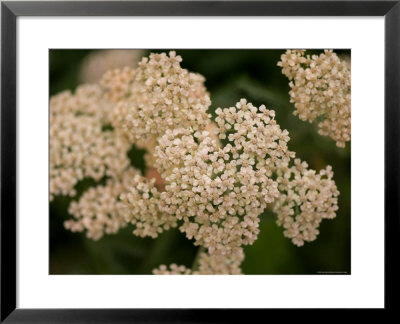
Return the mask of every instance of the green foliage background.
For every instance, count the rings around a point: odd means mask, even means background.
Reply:
[[[212,103],[209,111],[213,114],[216,108],[233,106],[240,98],[244,98],[258,106],[262,104],[276,111],[276,119],[283,129],[288,129],[290,136],[289,149],[296,152],[296,156],[308,162],[311,168],[319,170],[329,164],[333,167],[335,174],[334,178],[340,192],[339,201],[339,210],[335,219],[322,221],[318,239],[299,248],[293,245],[283,234],[283,230],[275,224],[275,216],[266,210],[261,216],[261,232],[255,244],[245,248],[246,257],[242,267],[244,274],[315,274],[325,272],[338,272],[350,274],[350,206],[350,144],[345,149],[337,148],[332,139],[318,135],[316,125],[303,122],[293,115],[294,107],[289,101],[289,90],[288,81],[277,64],[284,49],[281,50],[176,50],[183,59],[182,66],[194,72],[200,73],[206,77],[206,86],[211,95]],[[148,238],[142,239],[131,234],[133,228],[129,226],[115,235],[109,235],[96,242],[86,238],[84,233],[72,233],[64,229],[63,221],[71,217],[67,212],[71,198],[57,197],[50,204],[50,218],[49,222],[50,240],[50,274],[150,274],[152,269],[162,264],[176,263],[191,266],[198,249],[176,229],[164,233],[154,240]],[[73,90],[79,85],[78,75],[82,59],[91,51],[87,50],[50,50],[50,96],[67,89]],[[133,165],[143,170],[144,166],[143,156],[144,151],[133,149],[129,154]],[[95,183],[88,178],[77,185],[79,195],[89,186]],[[334,50],[339,54],[350,55],[350,51],[342,50]],[[313,50],[308,53],[320,53],[322,50]],[[146,52],[161,52],[162,50],[150,50]]]

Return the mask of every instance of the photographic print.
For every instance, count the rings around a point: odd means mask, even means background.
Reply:
[[[351,210],[351,51],[347,49],[184,49],[103,49],[87,50],[51,49],[49,53],[49,144],[50,274],[221,275],[350,274]]]

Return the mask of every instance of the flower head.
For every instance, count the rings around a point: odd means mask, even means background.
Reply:
[[[308,169],[308,164],[296,158],[293,166],[282,168],[277,172],[278,176],[277,180],[280,194],[273,204],[273,210],[277,215],[277,225],[284,227],[284,235],[292,240],[293,244],[301,247],[306,242],[314,241],[319,233],[318,227],[323,219],[331,219],[335,217],[338,209],[338,198],[339,192],[334,182],[332,168],[329,166],[318,173],[314,170]]]
[[[272,179],[272,175],[282,163],[287,163],[294,154],[287,149],[288,136],[286,131],[282,131],[273,118],[274,113],[262,106],[258,109],[243,99],[234,107],[217,110],[218,133],[220,138],[228,138],[228,143],[221,148],[206,130],[202,132],[181,128],[168,130],[159,140],[159,145],[155,148],[156,165],[166,183],[165,190],[160,196],[159,209],[165,213],[173,215],[182,223],[179,228],[190,239],[195,239],[195,244],[206,247],[210,253],[228,254],[237,251],[243,245],[253,244],[259,232],[259,216],[270,202],[278,197],[277,183]]]
[[[73,201],[70,205],[69,212],[74,218],[64,222],[65,228],[75,232],[81,232],[86,230],[87,237],[96,240],[100,239],[104,234],[114,234],[128,224],[123,216],[123,204],[119,198],[122,193],[126,191],[130,184],[132,178],[140,173],[131,167],[117,177],[108,179],[105,185],[100,185],[88,189],[78,201]]]
[[[318,122],[319,134],[330,137],[335,140],[338,147],[345,147],[345,143],[350,141],[351,127],[351,78],[350,65],[346,60],[342,60],[331,50],[325,50],[321,55],[305,56],[305,50],[289,50],[281,56],[281,60],[277,65],[282,67],[282,73],[287,76],[290,81],[290,92],[291,102],[294,103],[296,110],[294,114],[299,116],[300,120],[312,122],[317,119],[322,121]]]
[[[92,178],[97,181],[101,180],[104,176],[116,177],[127,169],[130,163],[127,154],[131,145],[125,136],[119,130],[104,129],[109,122],[108,113],[111,107],[108,101],[103,99],[103,93],[100,87],[96,85],[85,85],[78,87],[74,95],[68,91],[59,94],[50,98],[50,201],[56,195],[75,195],[75,185],[84,178]]]
[[[114,114],[114,126],[119,127],[128,133],[132,141],[141,143],[156,139],[164,134],[167,129],[178,127],[190,127],[200,130],[204,129],[210,120],[207,111],[210,104],[210,98],[203,84],[205,79],[201,75],[190,72],[180,67],[181,58],[172,51],[168,55],[164,53],[158,54],[150,54],[150,58],[143,58],[136,69],[133,81],[127,77],[129,85],[128,91],[124,91],[125,97],[119,102]]]

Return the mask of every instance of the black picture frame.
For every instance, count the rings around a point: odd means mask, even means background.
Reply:
[[[16,150],[16,118],[17,114],[16,99],[16,42],[17,38],[16,19],[20,16],[384,16],[385,22],[385,310],[394,310],[396,306],[395,297],[399,287],[398,272],[395,263],[398,257],[399,219],[399,162],[400,148],[399,144],[400,72],[400,0],[394,1],[104,1],[100,2],[52,1],[37,1],[21,2],[5,1],[1,3],[1,316],[0,321],[6,323],[89,323],[172,322],[176,323],[199,322],[236,322],[244,314],[249,321],[254,316],[265,316],[264,312],[269,310],[240,310],[216,309],[212,310],[164,309],[24,309],[16,308],[16,213],[17,209],[16,194]]]

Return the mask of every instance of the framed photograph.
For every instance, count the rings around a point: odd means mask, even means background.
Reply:
[[[243,316],[261,316],[270,309],[394,309],[392,295],[398,282],[391,255],[398,252],[399,216],[399,166],[400,1],[70,1],[28,2],[4,1],[1,5],[1,189],[1,323],[55,322],[81,323],[92,322],[234,322]]]

